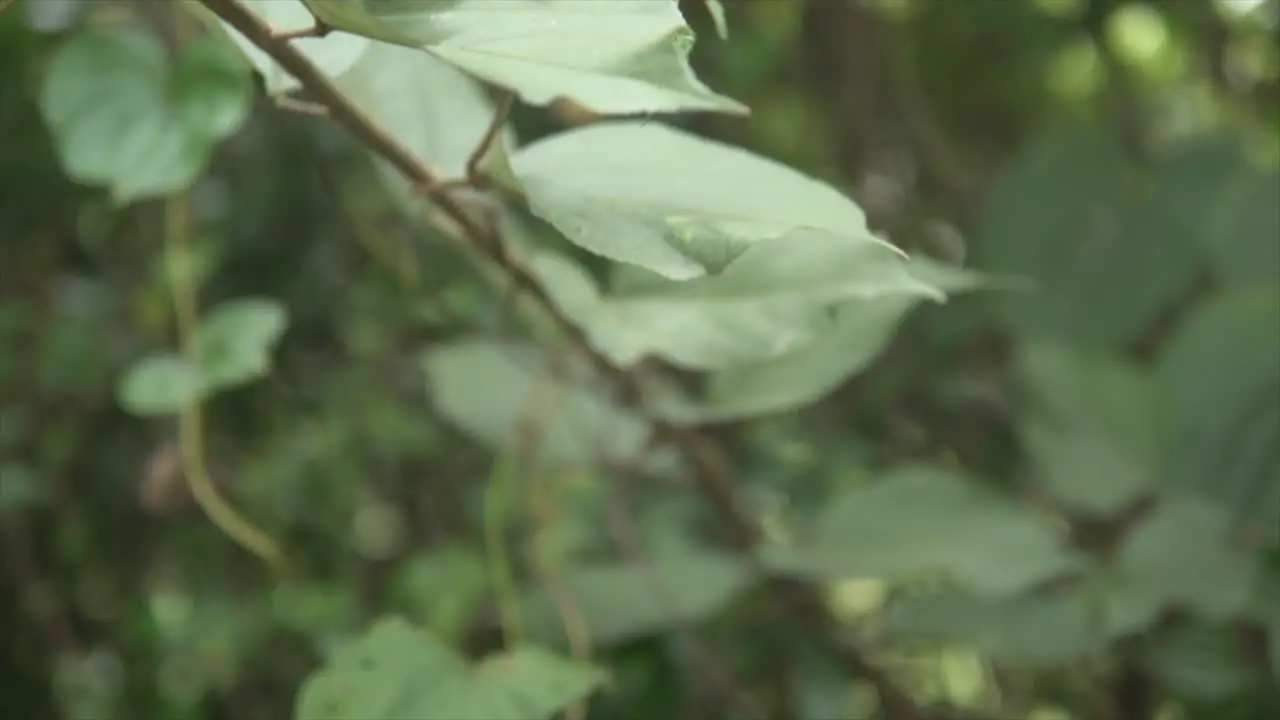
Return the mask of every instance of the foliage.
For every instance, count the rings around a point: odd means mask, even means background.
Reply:
[[[0,316],[0,544],[6,553],[3,694],[18,716],[157,718],[730,718],[1261,718],[1280,712],[1280,130],[1280,58],[1273,41],[1280,4],[1009,0],[1003,3],[662,0],[236,0],[73,4],[0,1]]]

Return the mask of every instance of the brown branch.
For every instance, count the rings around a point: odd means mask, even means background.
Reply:
[[[199,0],[208,9],[240,33],[299,81],[310,100],[328,109],[327,115],[369,150],[393,166],[441,211],[454,228],[444,228],[452,239],[480,253],[500,267],[519,290],[525,292],[546,311],[556,327],[614,388],[623,403],[635,408],[642,404],[642,385],[636,376],[613,365],[607,357],[594,350],[582,331],[558,310],[532,274],[504,252],[495,224],[479,221],[449,188],[442,187],[441,179],[409,150],[352,104],[325,74],[238,0]],[[727,520],[739,548],[749,555],[764,535],[734,486],[733,474],[721,448],[707,437],[687,427],[657,423],[656,439],[673,443],[691,463],[694,484]],[[841,656],[847,669],[874,684],[889,720],[925,720],[928,716],[884,671],[873,665],[856,646],[842,645]],[[799,607],[810,624],[826,634],[835,623],[820,595],[804,587],[797,593],[806,600]]]

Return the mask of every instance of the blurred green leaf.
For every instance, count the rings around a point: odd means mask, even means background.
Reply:
[[[754,577],[747,562],[733,557],[689,547],[679,552],[646,560],[575,568],[568,571],[563,579],[565,590],[589,630],[593,643],[616,644],[643,635],[662,631],[681,622],[699,622],[721,611],[748,587]],[[528,595],[528,612],[545,627],[559,629],[566,620],[559,615],[562,611],[545,591],[538,589]]]
[[[1076,569],[1080,560],[1066,544],[1064,535],[1049,520],[977,486],[969,480],[939,468],[912,465],[901,467],[866,485],[832,500],[818,519],[816,530],[808,541],[792,546],[769,546],[765,561],[780,572],[818,579],[864,578],[899,579],[943,574],[978,595],[1005,598]]]
[[[201,396],[204,386],[199,370],[177,355],[170,353],[144,358],[133,365],[122,380],[119,389],[120,402],[126,411],[140,416],[154,416],[174,414]]]
[[[1227,629],[1201,625],[1183,625],[1157,635],[1143,654],[1144,664],[1155,677],[1176,696],[1201,701],[1221,701],[1244,689],[1256,679],[1256,673]]]
[[[1184,322],[1164,350],[1156,369],[1167,412],[1170,450],[1164,461],[1169,481],[1182,488],[1194,488],[1264,528],[1280,522],[1280,405],[1275,402],[1280,390],[1280,285],[1234,287],[1198,307]]]
[[[1107,516],[1125,509],[1153,487],[1157,479],[1158,455],[1158,427],[1153,381],[1137,369],[1100,354],[1074,351],[1058,344],[1035,343],[1021,349],[1020,371],[1034,397],[1033,414],[1022,422],[1021,433],[1036,464],[1036,477],[1056,500],[1077,511]]]
[[[423,720],[522,720],[547,719],[585,697],[604,680],[601,672],[591,667],[567,662],[547,652],[532,648],[520,648],[487,658],[477,668],[470,668],[444,645],[400,619],[386,617],[337,651],[325,668],[308,679],[299,694],[295,715],[298,720],[331,720],[410,717]]]
[[[755,243],[802,229],[827,234],[851,247],[877,245],[890,255],[894,249],[868,231],[863,213],[853,202],[834,189],[775,162],[734,147],[696,137],[656,122],[612,121],[563,132],[522,149],[511,160],[534,212],[579,246],[611,260],[638,265],[673,280],[687,280],[720,271]]]
[[[1010,297],[1005,307],[1016,326],[1030,336],[1068,340],[1099,348],[1132,342],[1171,303],[1192,286],[1203,250],[1202,216],[1211,211],[1214,185],[1204,177],[1199,155],[1179,147],[1161,157],[1144,173],[1133,167],[1112,137],[1098,130],[1075,130],[1038,139],[1008,168],[991,195],[983,217],[978,249],[985,270],[1029,277],[1039,288],[1033,297]]]
[[[695,77],[687,59],[695,40],[675,3],[628,0],[588,3],[571,0],[545,0],[536,4],[515,0],[450,0],[431,2],[375,2],[344,0],[305,0],[313,12],[332,27],[392,43],[421,48],[472,75],[515,92],[528,104],[545,105],[565,96],[599,113],[615,114],[704,110],[737,113],[747,111],[740,103],[714,93]]]
[[[438,409],[452,422],[479,440],[502,449],[512,442],[526,417],[535,417],[539,428],[535,456],[542,461],[554,464],[593,464],[600,461],[630,462],[640,454],[650,433],[646,422],[570,380],[557,379],[548,372],[547,358],[531,346],[487,340],[471,340],[437,347],[426,353],[425,366],[430,392]]]
[[[1103,620],[1103,615],[1087,597],[1081,595],[1031,596],[989,600],[957,592],[944,592],[904,598],[891,606],[885,618],[885,631],[891,639],[899,641],[927,641],[973,647],[995,661],[1021,667],[1052,667],[1070,664],[1103,647],[1115,635]]]
[[[284,308],[275,301],[258,298],[246,298],[224,302],[214,307],[202,321],[196,337],[196,345],[200,363],[200,372],[205,390],[212,391],[236,386],[263,376],[269,372],[271,353],[286,328],[287,318]]]
[[[1214,619],[1230,618],[1246,610],[1259,575],[1259,559],[1256,553],[1237,532],[1230,515],[1211,504],[1172,494],[1161,502],[1130,532],[1118,554],[1116,568],[1128,591],[1139,597],[1168,606],[1190,609]]]
[[[191,184],[203,170],[215,143],[238,128],[248,114],[252,98],[249,77],[235,60],[213,40],[199,40],[187,46],[171,70],[159,40],[136,27],[92,28],[77,33],[59,49],[51,64],[39,99],[67,173],[81,182],[108,186],[117,202],[125,202],[177,192]]]

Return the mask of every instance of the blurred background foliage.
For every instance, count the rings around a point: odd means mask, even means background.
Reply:
[[[782,575],[823,583],[841,619],[924,704],[962,718],[1259,720],[1280,715],[1280,69],[1275,0],[725,0],[731,38],[718,41],[702,2],[681,2],[700,37],[694,64],[711,86],[752,106],[752,118],[680,117],[678,124],[752,149],[827,181],[856,198],[876,227],[907,250],[1030,281],[1030,289],[979,294],[916,310],[868,370],[812,408],[716,430],[733,447],[739,482],[772,535],[765,563]],[[204,301],[260,294],[284,303],[291,319],[268,379],[219,396],[208,408],[208,455],[224,494],[285,544],[302,571],[282,585],[204,518],[182,482],[172,424],[123,412],[116,385],[134,359],[173,342],[157,206],[126,206],[65,179],[35,99],[52,51],[82,24],[148,12],[147,4],[24,0],[0,15],[0,637],[0,696],[9,717],[268,720],[290,715],[297,687],[335,642],[382,614],[397,613],[476,654],[498,644],[480,513],[494,452],[461,433],[425,390],[421,351],[464,332],[512,335],[503,296],[388,196],[359,148],[325,123],[260,104],[192,193]],[[865,685],[836,665],[807,630],[755,602],[760,579],[713,550],[717,518],[685,485],[586,467],[545,478],[539,511],[514,522],[531,632],[555,643],[560,623],[530,567],[531,550],[551,556],[578,600],[611,683],[592,704],[591,719],[729,717],[738,693],[779,719],[870,718],[880,711]],[[525,141],[585,119],[567,107],[516,114]],[[648,570],[666,576],[679,616],[639,578]],[[505,391],[477,375],[469,392]]]

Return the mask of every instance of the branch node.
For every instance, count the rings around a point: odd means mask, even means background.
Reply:
[[[272,95],[273,102],[281,109],[302,114],[324,117],[328,116],[329,112],[327,107],[319,103],[312,102],[282,94]]]
[[[279,30],[272,24],[268,23],[271,29],[271,36],[273,40],[280,42],[288,42],[293,40],[309,38],[324,38],[334,29],[322,20],[315,19],[312,26],[293,30]]]

